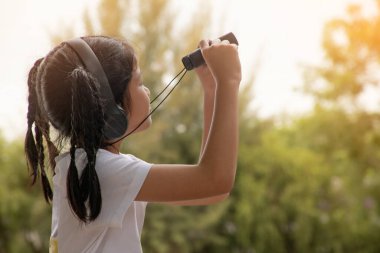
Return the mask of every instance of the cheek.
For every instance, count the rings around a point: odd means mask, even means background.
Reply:
[[[131,117],[131,120],[135,121],[139,121],[146,117],[147,110],[149,110],[150,102],[149,98],[146,96],[145,92],[136,92],[134,97],[132,97],[131,106],[130,110],[129,117]]]
[[[147,104],[149,107],[150,103],[150,98],[148,94],[145,90],[141,90],[141,93],[139,94],[140,100],[140,106],[142,106],[142,108],[146,108]]]

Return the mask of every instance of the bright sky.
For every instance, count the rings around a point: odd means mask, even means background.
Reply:
[[[224,20],[225,32],[233,31],[238,39],[240,44],[239,50],[243,68],[243,80],[252,73],[256,76],[256,80],[252,105],[263,118],[283,113],[298,114],[311,109],[311,101],[294,90],[302,84],[302,73],[299,65],[303,63],[311,64],[322,62],[323,54],[320,45],[322,29],[325,22],[334,17],[344,15],[346,6],[351,3],[359,3],[371,9],[374,4],[374,0],[217,0],[212,2],[217,20]],[[45,55],[51,49],[49,32],[56,34],[64,26],[74,24],[78,31],[81,21],[84,7],[89,6],[91,10],[97,8],[99,0],[67,0],[63,1],[53,0],[0,0],[0,124],[0,128],[6,138],[11,139],[19,135],[23,135],[26,127],[27,95],[26,83],[28,71],[36,59]],[[195,4],[202,4],[201,0],[193,1],[177,0],[174,5],[185,11],[180,16]],[[259,58],[261,67],[256,68],[256,62]]]

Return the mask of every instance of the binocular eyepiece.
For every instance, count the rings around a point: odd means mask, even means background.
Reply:
[[[194,51],[188,55],[183,57],[182,60],[183,65],[185,66],[186,70],[191,70],[205,63],[205,62],[200,49],[198,47],[198,49]],[[238,42],[236,38],[232,32],[229,33],[224,35],[218,38],[222,41],[224,40],[228,40],[231,44],[235,44],[238,45]]]

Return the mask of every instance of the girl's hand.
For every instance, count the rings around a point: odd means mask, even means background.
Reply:
[[[226,40],[222,41],[218,40],[213,41],[212,43],[208,43],[206,40],[202,40],[199,44],[208,69],[216,83],[221,83],[225,82],[239,85],[241,80],[241,66],[239,57],[238,52],[237,45],[231,44]],[[206,77],[205,70],[200,69],[199,72]]]

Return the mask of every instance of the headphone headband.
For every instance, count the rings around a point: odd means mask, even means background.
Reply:
[[[128,124],[127,118],[125,113],[123,109],[119,106],[116,103],[106,75],[102,66],[97,57],[91,48],[86,41],[81,38],[77,38],[67,41],[68,45],[75,51],[85,66],[88,71],[97,79],[100,85],[99,88],[101,98],[104,100],[105,118],[106,123],[104,131],[104,136],[106,140],[113,140],[118,138],[124,134],[127,128]]]

